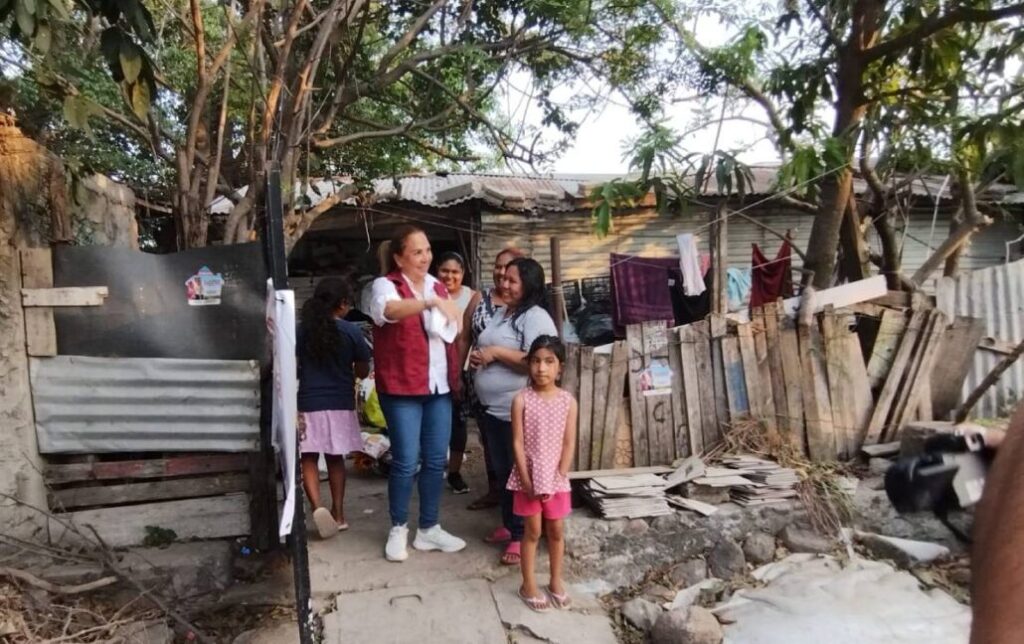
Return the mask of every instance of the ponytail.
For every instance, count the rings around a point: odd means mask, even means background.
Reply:
[[[394,258],[397,255],[401,255],[405,248],[405,244],[409,236],[418,233],[423,233],[425,234],[423,230],[413,225],[403,225],[398,228],[390,240],[382,242],[378,248],[378,258],[381,274],[386,275],[397,270],[398,266]]]

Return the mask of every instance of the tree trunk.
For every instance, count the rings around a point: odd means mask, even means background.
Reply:
[[[11,116],[0,113],[0,428],[0,493],[41,508],[48,507],[37,444],[30,390],[28,358],[26,351],[25,323],[21,300],[21,279],[20,248],[45,247],[64,231],[63,223],[55,227],[50,219],[54,210],[67,203],[61,163],[35,142],[23,136]],[[8,534],[27,538],[38,526],[39,515],[6,499],[0,500],[0,521]]]
[[[899,249],[889,213],[885,213],[872,213],[875,230],[879,238],[881,246],[881,269],[886,278],[888,290],[902,290],[901,272],[902,268]]]

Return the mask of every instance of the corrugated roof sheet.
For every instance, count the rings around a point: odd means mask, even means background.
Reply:
[[[257,449],[259,437],[259,372],[257,362],[245,361],[58,356],[30,359],[30,373],[40,453],[96,453],[162,451],[252,451]]]
[[[985,321],[985,336],[1016,345],[1024,339],[1024,260],[970,272],[954,278],[939,279],[937,290],[937,305],[951,319],[955,316],[979,317]],[[1024,394],[1024,362],[1019,361],[1003,373],[996,385],[989,389],[971,412],[972,417],[993,418],[1007,415]],[[964,397],[974,390],[1001,360],[1003,356],[991,351],[979,349],[975,353],[973,364],[964,383],[962,392]]]

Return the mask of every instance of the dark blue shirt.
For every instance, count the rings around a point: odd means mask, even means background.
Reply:
[[[343,320],[335,320],[337,330],[342,339],[336,355],[324,361],[315,361],[309,353],[306,346],[306,335],[300,324],[297,336],[297,347],[299,384],[298,399],[298,411],[305,412],[332,410],[355,410],[354,374],[353,362],[370,362],[370,350],[357,325]]]

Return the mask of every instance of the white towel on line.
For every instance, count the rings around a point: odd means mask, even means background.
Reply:
[[[677,241],[680,257],[680,269],[682,274],[684,293],[688,296],[698,296],[706,290],[703,276],[701,270],[700,258],[696,243],[696,239],[693,234],[685,233],[677,235]]]

